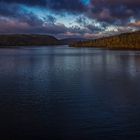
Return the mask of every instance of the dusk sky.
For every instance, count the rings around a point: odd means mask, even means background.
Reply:
[[[132,31],[140,29],[140,0],[0,0],[0,34],[19,34],[17,33],[24,34],[42,34],[53,35],[58,38],[76,37],[93,38],[125,32]]]

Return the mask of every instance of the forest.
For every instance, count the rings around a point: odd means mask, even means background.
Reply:
[[[75,43],[74,43],[69,46],[74,47],[97,47],[101,48],[114,49],[133,49],[138,50],[136,49],[140,50],[140,31],[134,31],[136,32],[126,33],[125,33],[118,35],[106,37],[101,38],[87,41],[82,41]]]

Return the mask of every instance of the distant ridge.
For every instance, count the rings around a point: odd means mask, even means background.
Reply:
[[[85,41],[85,39],[81,38],[67,38],[58,40],[58,39],[52,36],[48,35],[31,34],[12,34],[8,35],[0,35],[0,45],[1,49],[3,47],[10,47],[27,46],[41,46],[45,45],[43,46],[52,45],[69,45],[79,41]]]
[[[122,49],[126,50],[129,49],[140,50],[140,31],[135,31],[137,32],[125,33],[119,35],[107,37],[102,38],[88,41],[82,41],[75,43],[74,43],[69,46],[74,47],[98,47],[110,49]]]
[[[46,35],[36,35],[32,34],[28,35],[24,34],[13,34],[9,35],[0,35],[0,47],[13,46],[32,46],[47,45],[59,45],[59,40],[52,36]]]
[[[61,39],[60,42],[61,44],[68,45],[81,41],[86,41],[88,39],[80,38],[64,38],[66,39]]]

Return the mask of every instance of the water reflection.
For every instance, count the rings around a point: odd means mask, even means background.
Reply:
[[[11,137],[14,139],[28,138],[32,139],[36,138],[41,139],[76,139],[107,139],[139,139],[140,129],[140,122],[139,118],[140,114],[140,89],[139,85],[140,81],[140,52],[136,51],[111,51],[98,49],[84,48],[70,48],[66,47],[50,47],[11,49],[4,49],[0,50],[0,115],[1,113],[0,128],[2,133],[1,137]]]

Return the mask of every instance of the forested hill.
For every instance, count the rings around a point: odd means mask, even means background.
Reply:
[[[80,42],[74,43],[69,46],[74,47],[98,47],[112,49],[133,49],[140,50],[140,31],[135,31],[137,32],[125,33],[119,35],[107,37],[102,38],[93,40]]]
[[[0,47],[13,46],[32,46],[36,45],[34,46],[45,45],[59,45],[59,40],[52,36],[46,35],[21,35],[17,34],[19,35],[0,35]]]

